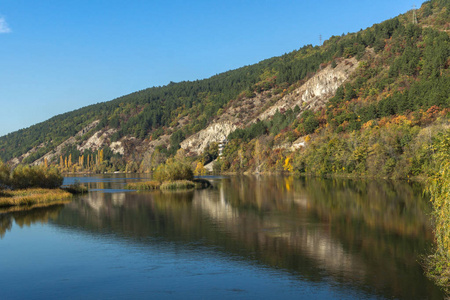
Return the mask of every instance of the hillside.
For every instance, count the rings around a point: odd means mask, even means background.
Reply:
[[[218,157],[217,143],[229,138],[223,156],[214,163],[214,168],[223,172],[254,172],[291,171],[320,174],[335,174],[371,176],[401,177],[421,175],[432,167],[433,142],[438,134],[447,132],[450,101],[449,56],[450,0],[434,0],[425,2],[417,12],[418,24],[413,24],[412,11],[355,33],[332,37],[319,47],[308,45],[287,54],[198,81],[174,83],[161,87],[154,87],[57,116],[28,128],[0,137],[0,159],[15,165],[20,163],[55,164],[67,171],[150,171],[181,147],[195,166],[198,161],[206,165]]]

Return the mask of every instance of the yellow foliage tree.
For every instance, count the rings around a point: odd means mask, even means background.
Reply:
[[[293,171],[293,167],[291,163],[290,164],[290,159],[288,156],[285,160],[285,162],[283,166],[283,169],[286,171],[292,172]]]
[[[194,175],[198,176],[199,175],[205,175],[206,173],[206,169],[204,168],[204,164],[201,161],[197,162],[197,163],[196,167],[194,171]]]
[[[100,151],[99,149],[98,156],[99,164],[102,164],[104,156],[104,153],[102,148]]]

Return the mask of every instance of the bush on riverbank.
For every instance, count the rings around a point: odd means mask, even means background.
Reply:
[[[435,229],[436,248],[434,254],[428,257],[427,266],[427,275],[431,278],[448,293],[450,293],[450,196],[450,130],[448,132],[437,137],[434,159],[442,164],[439,170],[428,182],[428,186],[427,190],[431,196],[431,201],[433,205],[433,214],[435,222]]]
[[[431,199],[434,209],[433,214],[435,221],[435,229],[436,249],[433,255],[429,256],[428,267],[428,274],[437,284],[445,289],[448,294],[450,291],[450,201],[449,197],[450,193],[450,163],[445,163],[441,169],[438,176],[437,176],[431,180],[428,189],[431,195]]]
[[[188,164],[187,164],[175,159],[171,158],[164,163],[158,166],[152,177],[159,182],[171,181],[182,180],[192,180],[194,176],[192,167]]]
[[[58,188],[62,185],[63,181],[63,177],[60,173],[57,168],[47,168],[43,166],[18,166],[11,172],[10,181],[11,186],[15,189],[38,188],[42,188],[53,189]]]
[[[1,162],[0,163],[0,189],[8,187],[14,189],[40,188],[53,189],[59,188],[63,182],[63,177],[56,168],[49,168],[42,166],[26,166],[20,165],[11,171],[8,166]]]
[[[1,161],[0,162],[0,191],[4,188],[8,186],[10,181],[10,170],[8,166]]]
[[[87,193],[88,192],[88,188],[80,183],[79,181],[74,182],[76,183],[63,187],[62,189],[74,195]]]

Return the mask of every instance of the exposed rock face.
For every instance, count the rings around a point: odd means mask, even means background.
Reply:
[[[229,102],[226,106],[221,114],[216,118],[215,123],[226,122],[230,122],[234,124],[239,127],[243,127],[252,120],[256,118],[260,114],[261,110],[264,106],[268,105],[269,102],[273,100],[273,96],[268,96],[272,94],[267,91],[260,94],[256,94],[254,98],[241,98],[235,99]]]
[[[94,134],[85,142],[80,146],[76,148],[82,152],[87,149],[92,149],[90,150],[94,151],[100,148],[106,143],[108,143],[108,139],[111,135],[115,133],[117,131],[114,129],[110,129],[104,132],[100,131],[99,131]]]
[[[181,143],[181,147],[187,151],[187,152],[191,152],[197,155],[201,154],[207,147],[210,143],[219,142],[223,140],[232,132],[239,127],[229,122],[223,121],[225,122],[217,122],[212,124],[206,128],[191,136],[185,140]]]
[[[71,145],[76,143],[76,138],[81,136],[88,132],[93,128],[98,125],[99,121],[100,120],[96,120],[88,125],[78,132],[75,136],[71,137],[59,145],[53,150],[49,152],[42,157],[32,163],[32,165],[38,165],[44,163],[45,158],[49,161],[50,161],[56,157],[60,156],[61,154],[62,149],[68,145]]]
[[[320,71],[301,86],[292,92],[283,97],[272,106],[266,110],[253,120],[253,122],[258,119],[263,120],[273,116],[277,110],[281,111],[290,109],[294,109],[297,104],[302,111],[307,109],[316,110],[322,108],[329,98],[333,96],[340,85],[349,78],[349,76],[356,70],[357,64],[357,60],[354,58],[344,60],[337,65],[334,69],[329,66]]]
[[[297,104],[302,111],[307,109],[316,110],[322,108],[329,99],[333,96],[340,85],[345,82],[357,67],[357,60],[354,58],[341,61],[335,68],[328,66],[320,71],[301,86],[283,97],[263,112],[258,114],[257,112],[264,105],[270,101],[272,97],[266,97],[260,94],[253,98],[249,99],[245,98],[231,103],[225,110],[216,120],[216,121],[205,129],[191,136],[181,143],[181,147],[192,154],[200,155],[210,143],[222,141],[232,132],[236,129],[250,123],[269,118],[275,114],[277,110],[282,111],[294,109]],[[300,144],[295,147],[301,147],[305,144]],[[286,148],[292,147],[289,143]]]
[[[118,153],[122,155],[123,155],[125,150],[124,149],[123,145],[121,141],[115,141],[117,142],[112,142],[110,145],[112,152],[117,154]]]
[[[280,98],[280,95],[272,95],[271,91],[265,91],[250,98],[238,97],[227,104],[208,127],[192,135],[181,143],[181,147],[190,155],[200,155],[211,143],[223,141],[232,132],[238,128],[243,128],[258,120],[264,120],[273,116],[278,109],[281,113],[298,105],[302,112],[307,109],[316,110],[321,109],[335,93],[338,87],[342,85],[357,68],[357,62],[355,58],[342,60],[335,68],[328,66],[317,73],[298,88]],[[78,150],[82,152],[87,149],[94,151],[105,146],[109,146],[113,152],[126,156],[132,155],[133,159],[150,158],[156,147],[161,146],[169,147],[169,136],[162,136],[155,140],[139,140],[133,137],[124,137],[119,141],[111,143],[109,138],[115,133],[116,129],[103,130],[96,132],[87,140],[80,143],[80,137],[96,127],[100,121],[94,121],[79,132],[33,163],[40,164],[46,159],[50,161],[57,159],[66,145],[77,145]],[[46,145],[42,144],[10,162],[15,165],[19,163],[25,158]],[[285,148],[297,149],[306,145],[302,142],[279,146]],[[188,116],[179,119],[177,127],[181,128],[189,122]]]

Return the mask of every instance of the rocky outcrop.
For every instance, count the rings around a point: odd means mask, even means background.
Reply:
[[[85,142],[80,146],[77,147],[78,150],[82,152],[87,149],[94,151],[98,150],[100,148],[106,144],[104,143],[109,143],[108,138],[118,130],[115,129],[110,129],[106,131],[99,131],[95,133]]]
[[[231,101],[220,110],[208,127],[192,135],[182,142],[181,146],[188,155],[200,155],[211,143],[223,141],[232,132],[238,128],[243,128],[258,120],[264,120],[270,118],[278,111],[283,112],[289,109],[294,109],[297,104],[301,111],[308,109],[317,110],[325,106],[330,97],[334,95],[338,87],[344,83],[357,68],[357,61],[354,57],[340,61],[335,68],[328,66],[318,72],[303,84],[289,93],[273,95],[273,91],[266,91],[247,97],[241,95]],[[117,130],[105,128],[91,135],[86,141],[80,138],[97,126],[100,121],[94,121],[79,132],[65,141],[36,161],[32,164],[42,164],[46,158],[49,162],[58,158],[64,148],[69,145],[77,145],[77,149],[82,152],[88,149],[95,151],[108,145],[113,152],[127,157],[131,156],[134,160],[151,159],[153,153],[157,147],[169,147],[169,135],[161,136],[154,140],[149,139],[143,140],[128,136],[118,141],[111,143],[110,138]],[[18,158],[14,159],[13,164],[17,164],[27,157],[46,145],[42,144]],[[189,123],[189,116],[179,118],[177,126],[180,130]],[[303,142],[278,146],[285,148],[297,149],[306,146]]]
[[[223,122],[217,122],[212,124],[206,128],[191,136],[185,140],[181,143],[181,147],[189,153],[198,155],[202,153],[206,149],[209,144],[216,142],[220,142],[224,140],[233,131],[239,127],[230,122],[225,121]]]
[[[45,159],[50,162],[51,161],[56,157],[60,156],[63,148],[69,145],[72,145],[76,143],[78,138],[82,136],[97,126],[100,120],[96,120],[89,124],[77,133],[75,136],[71,137],[59,145],[53,150],[49,152],[37,160],[32,163],[32,165],[36,165],[43,164]]]
[[[191,136],[181,143],[181,147],[192,154],[198,155],[202,153],[210,143],[222,141],[232,132],[236,129],[257,121],[267,119],[274,115],[277,110],[281,112],[291,109],[294,109],[297,104],[302,111],[307,109],[316,110],[322,108],[329,99],[333,96],[340,85],[347,80],[357,67],[357,60],[354,58],[341,61],[335,68],[328,66],[319,72],[294,91],[284,96],[267,109],[260,113],[257,113],[262,107],[270,102],[275,96],[270,97],[260,94],[253,98],[245,98],[232,101],[216,121],[205,129]],[[299,143],[296,148],[303,147],[304,143]],[[285,146],[287,148],[293,146],[290,144]]]
[[[301,86],[283,97],[253,120],[254,123],[257,119],[263,120],[273,116],[278,109],[281,112],[290,109],[294,109],[297,104],[302,111],[307,109],[314,110],[314,111],[324,107],[325,103],[333,96],[340,85],[347,80],[352,73],[356,70],[357,65],[357,61],[354,57],[350,59],[346,59],[341,62],[334,68],[328,66],[320,71]]]
[[[117,142],[113,142],[110,144],[110,148],[112,151],[114,153],[122,155],[124,154],[125,150],[121,141],[115,141]]]

